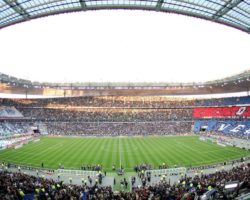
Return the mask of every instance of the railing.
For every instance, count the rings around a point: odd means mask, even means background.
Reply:
[[[59,169],[55,171],[58,174],[68,175],[81,176],[88,176],[92,177],[97,175],[98,173],[97,171],[93,171],[77,170],[73,170],[63,169]]]
[[[166,175],[170,176],[168,175],[179,174],[185,174],[187,170],[186,168],[182,167],[178,168],[170,168],[166,169],[150,170],[146,170],[145,173],[146,173],[150,172],[152,176],[153,175],[158,175],[156,176],[162,175]]]

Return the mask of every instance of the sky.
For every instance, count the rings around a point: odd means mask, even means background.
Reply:
[[[64,14],[37,19],[5,28],[0,31],[0,72],[21,78],[42,82],[46,81],[51,82],[198,82],[219,79],[239,73],[250,68],[249,54],[250,50],[250,35],[241,31],[222,25],[199,19],[180,15],[149,11],[102,10]]]

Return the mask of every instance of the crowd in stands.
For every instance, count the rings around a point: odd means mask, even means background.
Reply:
[[[13,147],[13,145],[19,144],[32,138],[35,136],[34,132],[32,129],[33,124],[32,123],[22,122],[9,122],[3,121],[1,122],[0,123],[0,149],[8,147]]]
[[[99,136],[108,135],[137,135],[158,134],[162,135],[169,134],[179,134],[190,133],[192,130],[192,120],[194,120],[193,113],[194,105],[207,105],[207,101],[211,105],[216,105],[227,104],[224,102],[235,103],[242,103],[250,101],[248,97],[229,98],[202,100],[191,100],[180,98],[175,98],[156,96],[98,96],[94,97],[74,97],[60,98],[38,99],[0,99],[0,105],[5,106],[13,106],[24,115],[25,118],[19,120],[29,120],[33,122],[43,122],[46,124],[48,133],[56,135],[60,134],[69,135],[77,135],[81,136],[88,135],[95,135]],[[204,124],[195,118],[194,129],[196,133]],[[5,133],[8,127],[3,126],[0,122],[0,134],[2,128]],[[234,132],[230,130],[230,134],[235,135],[240,135],[242,131]],[[18,127],[9,128],[14,132],[20,130]],[[243,130],[248,130],[249,124],[247,123]],[[226,124],[226,129],[223,129],[223,133],[230,129]],[[231,125],[235,124],[236,120],[232,120]],[[237,130],[243,129],[242,126]],[[13,122],[11,125],[15,126]]]
[[[59,108],[50,109],[46,108],[22,108],[18,109],[23,113],[25,117],[30,117],[35,119],[39,121],[73,121],[75,122],[80,121],[89,122],[108,121],[113,122],[132,121],[136,122],[137,121],[154,121],[177,120],[192,120],[192,109],[132,109],[110,108],[76,108],[72,109],[66,108],[63,109]]]
[[[211,106],[226,105],[245,104],[250,103],[249,97],[202,100],[190,100],[175,98],[141,96],[129,97],[112,97],[80,97],[48,99],[0,99],[0,105],[9,106],[13,106],[27,118],[34,122],[38,121],[42,121],[46,127],[48,133],[52,135],[81,136],[114,136],[125,135],[129,136],[144,135],[166,135],[187,134],[192,132],[192,110],[193,106]],[[183,199],[192,200],[206,192],[214,190],[213,194],[218,199],[233,199],[238,195],[239,189],[227,195],[225,188],[226,182],[236,181],[240,181],[240,189],[250,189],[250,165],[243,165],[228,171],[222,171],[207,175],[196,176],[192,178],[184,176],[178,183],[171,185],[163,178],[160,183],[153,185],[148,183],[151,181],[150,174],[140,175],[143,184],[139,187],[133,187],[132,192],[113,192],[111,187],[104,187],[97,183],[91,186],[85,185],[80,186],[63,184],[63,183],[38,177],[26,175],[21,173],[13,173],[0,170],[0,199],[6,200],[15,199],[21,200],[26,196],[36,196],[37,200],[62,199],[70,199],[92,200],[96,199],[119,200],[150,199],[155,200],[168,199],[179,200]],[[196,120],[194,128],[199,132],[205,125],[207,131],[219,131],[221,126],[222,133],[236,137],[241,137],[244,132],[250,130],[250,124],[247,120],[243,121],[230,120],[217,122],[218,120],[206,122],[205,120]],[[0,147],[7,144],[10,140],[5,137],[9,135],[18,135],[11,140],[22,139],[23,135],[31,131],[32,122],[11,122],[9,120],[0,122],[0,135],[1,139]],[[153,168],[148,164],[142,164],[135,167],[136,172]],[[81,170],[100,170],[101,166],[90,166],[82,165]],[[160,169],[164,169],[164,166],[159,166]]]
[[[246,119],[242,120],[238,120],[234,119],[234,120],[229,119],[225,120],[214,119],[210,119],[208,120],[195,120],[193,131],[197,133],[199,132],[208,133],[215,132],[218,134],[222,134],[226,136],[236,137],[239,138],[246,139],[250,139],[250,120]]]
[[[9,139],[0,139],[0,150],[6,148],[13,147],[19,144],[26,142],[34,137],[31,135],[24,135],[22,136],[21,136]]]
[[[181,134],[190,133],[191,129],[192,111],[192,107],[186,107],[192,105],[193,101],[189,101],[178,98],[174,98],[142,96],[128,96],[124,97],[118,96],[111,96],[109,97],[81,97],[46,99],[0,99],[1,103],[6,106],[14,106],[24,115],[23,121],[29,119],[33,122],[44,122],[47,128],[47,133],[55,135],[71,135],[86,136],[84,135],[100,136],[131,135],[141,135],[158,134],[162,135],[169,134]]]
[[[1,136],[5,136],[13,134],[21,134],[30,132],[31,128],[31,124],[30,123],[20,122],[10,123],[12,122],[0,122],[0,139],[1,137]]]
[[[250,104],[250,100],[249,96],[244,96],[242,97],[237,97],[219,98],[214,98],[195,100],[194,106],[224,106],[237,105]]]
[[[21,113],[14,107],[1,106],[1,103],[0,105],[0,118],[12,118],[12,117],[16,118],[14,117],[18,118],[23,117]]]
[[[49,134],[56,135],[65,135],[69,136],[73,135],[82,136],[114,136],[125,135],[129,136],[140,135],[170,135],[187,134],[191,132],[192,122],[182,122],[176,121],[178,122],[144,122],[140,123],[136,122],[122,123],[123,122],[108,123],[110,122],[104,123],[80,123],[68,122],[70,123],[64,122],[46,122],[47,130]]]
[[[48,133],[55,135],[61,134],[68,135],[77,135],[81,136],[90,135],[101,136],[109,135],[113,136],[118,135],[139,135],[158,134],[162,135],[169,134],[179,134],[190,133],[191,129],[192,111],[191,105],[193,104],[193,101],[179,98],[140,96],[105,96],[103,97],[81,97],[46,99],[0,99],[1,103],[6,106],[14,106],[27,118],[34,122],[40,121],[45,122]]]
[[[237,105],[250,104],[250,99],[248,96],[242,97],[215,98],[201,99],[192,99],[176,97],[152,96],[91,96],[93,97],[87,96],[89,97],[72,97],[58,98],[36,99],[0,99],[0,105],[8,106],[23,107],[53,107],[57,106],[64,107],[80,106],[85,107],[110,107],[143,108],[180,108],[184,107],[205,106],[222,106]]]
[[[37,176],[32,176],[21,173],[10,172],[3,170],[0,171],[0,199],[4,200],[17,199],[29,199],[47,200],[52,199],[59,200],[70,199],[91,200],[145,200],[149,199],[156,200],[187,200],[202,199],[202,195],[208,195],[206,199],[212,198],[210,199],[233,200],[243,191],[250,191],[250,166],[245,164],[244,164],[229,171],[222,170],[212,174],[204,175],[206,174],[196,175],[194,178],[183,176],[176,184],[170,185],[166,177],[163,177],[159,183],[152,185],[147,183],[151,181],[150,174],[145,175],[148,177],[143,185],[133,187],[131,192],[113,192],[111,186],[107,187],[101,186],[97,181],[91,186],[84,184],[81,185],[67,184],[62,183],[64,182],[45,179]],[[235,189],[227,190],[224,185],[237,180],[237,186]]]
[[[18,108],[23,107],[70,107],[74,106],[91,107],[109,107],[144,108],[144,107],[149,108],[169,108],[192,107],[194,104],[194,100],[190,99],[159,96],[96,96],[98,97],[92,96],[94,97],[73,97],[59,98],[37,99],[0,99],[0,105],[10,106],[14,106]]]
[[[207,197],[203,199],[207,199],[221,199],[225,200],[230,199],[234,199],[238,196],[241,191],[250,191],[250,165],[243,165],[239,167],[236,167],[229,171],[222,170],[212,174],[198,176],[198,175],[193,178],[185,176],[182,178],[175,184],[171,186],[164,175],[161,179],[161,182],[153,186],[147,186],[147,182],[143,188],[138,188],[134,189],[134,192],[140,191],[140,192],[146,200],[151,196],[154,199],[181,199],[190,200],[197,199],[207,193]],[[235,190],[230,191],[225,189],[225,185],[236,180],[239,184]],[[142,179],[148,181],[148,177],[146,180],[143,176]],[[145,175],[146,178],[148,175]]]

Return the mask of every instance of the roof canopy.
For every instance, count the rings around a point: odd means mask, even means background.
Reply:
[[[56,14],[68,12],[93,10],[98,9],[134,9],[151,10],[165,12],[169,12],[187,15],[197,17],[224,24],[241,30],[250,33],[250,0],[0,0],[0,29],[13,24],[30,20],[36,18]]]

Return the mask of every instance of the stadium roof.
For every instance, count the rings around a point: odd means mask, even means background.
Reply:
[[[151,83],[147,82],[143,83],[119,82],[121,83],[82,83],[46,83],[34,82],[27,80],[23,79],[19,79],[5,74],[0,73],[0,93],[13,94],[29,94],[33,95],[54,96],[79,96],[86,95],[84,96],[117,95],[123,96],[134,95],[193,95],[216,94],[222,94],[240,92],[247,92],[248,96],[250,92],[250,70],[240,73],[240,74],[223,79],[205,82],[197,83]]]
[[[134,9],[149,10],[175,13],[192,16],[205,19],[230,26],[241,30],[250,33],[250,0],[0,0],[0,29],[14,24],[49,15],[77,11],[83,11],[101,9]]]

